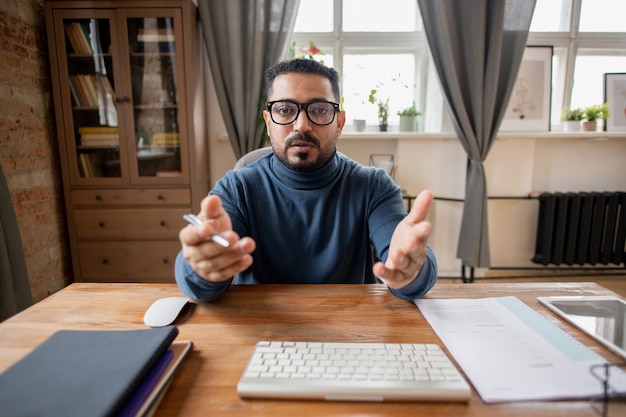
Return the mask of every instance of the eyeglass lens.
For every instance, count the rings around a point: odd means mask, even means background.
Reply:
[[[305,110],[308,118],[311,122],[317,125],[327,125],[333,122],[335,115],[336,108],[334,104],[330,102],[320,101],[305,103],[299,103],[288,101],[269,102],[271,118],[275,123],[283,125],[293,123],[297,118],[301,109]]]

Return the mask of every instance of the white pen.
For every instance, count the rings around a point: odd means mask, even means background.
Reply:
[[[224,237],[218,234],[214,234],[211,236],[211,240],[224,247],[229,247],[230,245],[229,241]],[[202,220],[193,214],[184,214],[183,219],[192,225],[199,225],[203,224]]]

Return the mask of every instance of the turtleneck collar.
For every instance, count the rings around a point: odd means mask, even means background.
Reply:
[[[298,189],[318,189],[324,187],[334,180],[339,173],[339,157],[336,151],[327,163],[315,171],[307,172],[301,172],[295,171],[287,167],[282,163],[278,159],[274,154],[270,159],[270,170],[280,182],[290,187]]]

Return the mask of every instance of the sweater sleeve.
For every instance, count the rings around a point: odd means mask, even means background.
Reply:
[[[192,269],[184,258],[181,250],[177,256],[175,264],[175,279],[182,293],[196,301],[201,302],[205,302],[212,301],[218,298],[221,294],[225,292],[232,282],[232,278],[223,282],[215,283],[209,282],[203,279]]]
[[[427,293],[435,284],[437,280],[438,271],[435,254],[430,247],[427,247],[427,256],[420,271],[415,279],[404,287],[399,289],[395,289],[389,288],[392,294],[402,299],[411,301],[421,297]]]

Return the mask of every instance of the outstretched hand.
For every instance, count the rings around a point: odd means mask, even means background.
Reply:
[[[434,197],[431,191],[425,189],[416,198],[410,212],[397,226],[391,239],[386,263],[378,262],[373,266],[373,273],[382,279],[390,288],[399,289],[410,283],[418,274],[427,256],[427,241],[431,231],[431,224],[425,219]]]
[[[211,282],[221,282],[248,268],[253,263],[251,254],[255,249],[256,245],[253,239],[246,237],[241,239],[232,229],[232,224],[229,216],[222,206],[219,196],[212,195],[204,198],[201,203],[201,210],[198,216],[203,221],[203,225],[188,225],[179,232],[179,239],[181,243],[183,255],[193,270],[204,279]],[[230,244],[229,248],[224,248],[211,240],[211,236],[218,233],[226,238]]]

